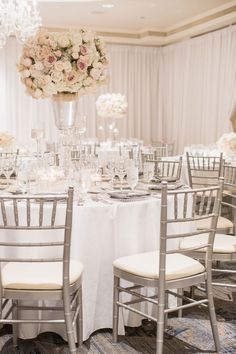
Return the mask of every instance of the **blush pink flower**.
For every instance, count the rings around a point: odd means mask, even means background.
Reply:
[[[87,46],[83,45],[81,45],[80,48],[80,53],[83,55],[87,55],[89,51]]]
[[[87,70],[88,64],[84,61],[78,60],[77,63],[77,67],[81,72],[85,72]]]
[[[55,63],[57,59],[56,58],[54,55],[51,54],[47,56],[44,61],[44,65],[47,67],[52,67]]]

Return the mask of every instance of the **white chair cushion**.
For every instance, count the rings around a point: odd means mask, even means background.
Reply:
[[[234,236],[227,235],[223,234],[216,234],[215,237],[213,248],[213,252],[216,253],[232,253],[236,252],[236,237]],[[208,235],[207,234],[203,234],[201,235],[200,235],[183,239],[180,244],[180,248],[184,250],[188,248],[195,247],[202,244],[207,243],[207,239]],[[198,250],[195,251],[198,252],[206,251],[206,248],[202,248]]]
[[[217,229],[224,229],[222,230],[233,228],[234,226],[233,222],[226,218],[221,216],[219,216],[217,224]],[[202,220],[198,220],[196,223],[198,231],[199,230],[210,228],[211,219],[202,219]]]
[[[26,289],[51,290],[62,289],[62,263],[57,262],[51,263],[29,263],[27,262],[17,263],[12,262],[5,265],[2,270],[2,283],[4,288],[11,289]],[[81,276],[83,271],[83,267],[82,263],[75,261],[70,261],[70,284],[72,284],[78,280]]]
[[[153,251],[155,252],[150,252],[138,254],[133,255],[120,258],[114,261],[113,264],[114,267],[123,271],[146,278],[157,279],[159,278],[159,251]],[[204,272],[205,270],[204,266],[197,261],[187,256],[180,254],[170,254],[166,256],[166,280],[172,280],[190,276]]]

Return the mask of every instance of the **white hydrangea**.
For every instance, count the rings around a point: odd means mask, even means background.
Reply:
[[[98,115],[102,117],[110,117],[119,118],[124,117],[127,111],[127,102],[125,96],[120,94],[110,93],[106,93],[108,94],[103,94],[99,96],[96,102],[96,107]]]
[[[217,142],[216,144],[217,144],[218,149],[226,155],[231,155],[236,154],[236,133],[232,132],[228,133],[223,134]]]

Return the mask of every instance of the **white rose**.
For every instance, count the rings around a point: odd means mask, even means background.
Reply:
[[[43,96],[41,95],[43,94],[41,90],[40,89],[36,89],[32,94],[32,96],[36,99],[38,99]]]
[[[46,85],[43,88],[44,93],[49,96],[54,95],[52,94],[57,94],[57,89],[55,84],[54,83],[50,83]]]
[[[76,46],[78,46],[82,44],[82,37],[80,33],[73,33],[72,35],[72,39],[71,39],[73,44]]]
[[[43,70],[44,66],[43,66],[42,62],[38,61],[36,63],[35,61],[34,68],[37,70]]]
[[[32,64],[32,60],[29,58],[25,58],[23,61],[23,65],[27,67],[30,67]]]
[[[23,70],[21,73],[21,77],[24,78],[30,77],[31,73],[31,71],[27,69]]]
[[[96,80],[100,77],[101,71],[99,69],[95,68],[93,68],[92,70],[91,68],[90,75],[91,77]]]
[[[55,70],[51,73],[51,77],[54,82],[57,83],[62,80],[63,80],[63,76],[64,77],[62,72],[60,71]]]
[[[62,60],[58,60],[55,64],[54,67],[56,71],[63,71],[64,67],[64,62]]]
[[[78,59],[79,57],[79,56],[78,52],[73,52],[72,55],[73,59]]]
[[[64,71],[67,73],[69,73],[72,69],[71,63],[69,61],[65,61],[63,64]]]
[[[66,37],[68,36],[63,35],[61,36],[59,36],[58,41],[59,46],[63,48],[65,48],[69,46],[70,42],[68,38]]]

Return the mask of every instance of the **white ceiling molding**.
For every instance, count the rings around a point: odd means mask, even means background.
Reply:
[[[125,19],[121,19],[119,16],[121,9],[117,9],[117,14],[115,7],[111,13],[109,8],[104,11],[101,7],[105,0],[76,0],[68,1],[65,8],[65,1],[61,0],[38,0],[44,6],[42,11],[43,25],[52,30],[62,30],[69,27],[74,27],[73,18],[70,19],[70,13],[73,8],[73,3],[77,3],[74,9],[85,11],[88,17],[87,25],[82,27],[90,28],[95,31],[104,38],[107,42],[133,44],[161,46],[179,41],[208,32],[222,28],[236,23],[236,0],[230,1],[225,0],[223,5],[211,8],[195,16],[187,17],[189,13],[195,13],[187,9],[184,14],[185,19],[181,21],[177,21],[181,17],[176,10],[176,17],[172,16],[172,21],[170,26],[159,26],[159,22],[153,22],[153,18],[150,17],[150,26],[146,23],[145,29],[141,27],[142,21],[132,18],[133,22],[132,25],[135,29],[130,28],[121,30],[121,24],[128,21],[130,15],[127,11],[125,15],[126,4],[134,4],[134,0],[106,0],[105,3],[113,3],[115,5],[119,4],[124,12]],[[60,3],[63,7],[57,10],[66,10],[65,19],[68,14],[68,25],[55,23],[56,10]],[[167,10],[167,0],[146,0],[146,5],[149,3],[148,15],[151,16],[152,10],[150,4],[156,5],[158,3],[163,6],[162,11]],[[47,5],[55,5],[55,10],[52,21],[50,21],[50,16],[46,16],[45,21],[43,15]],[[97,12],[100,16],[95,16],[97,19],[97,23],[89,22],[94,18],[90,13]],[[114,26],[110,26],[108,21],[110,18],[114,19]],[[185,5],[187,0],[177,0],[179,4]],[[167,13],[165,22],[163,19],[163,24],[170,23]],[[218,0],[211,0],[212,3],[219,3]],[[192,3],[196,4],[195,0],[191,0]],[[145,0],[139,0],[140,4]],[[203,2],[207,5],[207,0]],[[99,19],[103,16],[104,20]],[[101,21],[103,26],[99,25]],[[172,9],[174,13],[176,9]],[[78,19],[80,15],[78,11]],[[78,23],[77,27],[81,27]],[[211,2],[208,0],[208,4]]]

